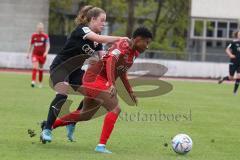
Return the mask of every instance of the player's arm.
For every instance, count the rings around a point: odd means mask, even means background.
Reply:
[[[78,29],[76,34],[84,39],[86,39],[90,40],[94,42],[101,43],[112,43],[122,39],[124,39],[131,40],[127,37],[123,37],[113,36],[101,35],[94,33],[96,32],[90,31],[92,30],[88,27],[83,27]]]
[[[106,70],[108,83],[110,87],[110,93],[113,97],[116,93],[115,84],[115,76],[114,72],[115,73],[117,58],[114,56],[110,55],[107,59],[106,64]]]
[[[95,42],[102,43],[112,43],[117,41],[120,40],[124,39],[129,40],[129,38],[127,37],[109,36],[105,35],[100,35],[95,33],[91,31],[91,32],[88,33],[85,38]]]
[[[30,42],[29,40],[29,44],[28,47],[29,45],[27,53],[27,58],[29,58],[31,56],[33,48],[33,39],[32,36]]]
[[[46,57],[48,55],[50,48],[50,44],[48,36],[46,39],[46,46],[45,53],[44,51],[43,57]]]
[[[109,54],[109,55],[106,61],[106,71],[108,83],[110,87],[109,91],[110,91],[111,96],[114,96],[116,94],[115,83],[115,74],[116,64],[118,60],[118,56],[122,53],[117,49],[114,49],[114,50],[107,54]]]
[[[232,47],[232,43],[230,43],[226,49],[225,51],[226,53],[229,57],[230,58],[232,59],[236,57],[235,56],[232,52],[231,47]]]
[[[136,105],[137,105],[137,99],[133,92],[132,88],[127,77],[127,72],[123,73],[125,74],[120,75],[120,79],[121,79],[126,89],[129,94],[129,95]]]

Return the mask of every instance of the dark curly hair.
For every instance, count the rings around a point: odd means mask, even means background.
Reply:
[[[135,38],[139,36],[143,38],[151,38],[152,40],[152,36],[153,37],[151,32],[148,28],[144,27],[138,27],[133,33],[132,38]]]

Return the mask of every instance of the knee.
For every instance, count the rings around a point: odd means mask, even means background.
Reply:
[[[67,94],[69,87],[68,83],[62,82],[57,83],[54,87],[54,90],[59,94],[63,95],[67,95]]]
[[[111,112],[113,112],[117,114],[118,116],[121,112],[121,108],[118,106],[114,108]]]
[[[83,118],[83,121],[87,121],[91,120],[92,117],[87,117]]]
[[[92,116],[86,115],[81,115],[80,113],[80,117],[79,121],[88,121],[92,119]]]

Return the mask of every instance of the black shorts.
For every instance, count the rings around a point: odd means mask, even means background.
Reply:
[[[75,61],[77,60],[68,61],[68,62],[63,60],[57,56],[56,57],[53,61],[50,67],[50,79],[53,87],[54,86],[60,82],[68,82],[75,91],[77,90],[80,85],[82,85],[82,79],[85,72],[86,71],[81,70],[82,65],[85,60],[86,59],[79,60]]]
[[[240,64],[238,63],[234,63],[230,62],[229,67],[229,74],[230,76],[234,76],[235,72],[240,73]]]

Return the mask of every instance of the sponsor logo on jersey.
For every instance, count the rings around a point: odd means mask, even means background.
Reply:
[[[94,42],[94,46],[95,48],[99,45],[98,44],[97,42]]]
[[[87,54],[89,55],[93,55],[95,51],[95,50],[91,48],[88,44],[86,44],[82,46],[82,50]]]
[[[34,46],[38,47],[36,46],[43,46],[45,44],[42,42],[35,42],[34,45]]]

